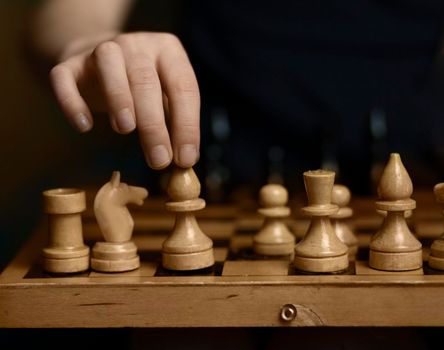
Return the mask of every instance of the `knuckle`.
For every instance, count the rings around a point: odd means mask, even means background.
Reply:
[[[122,34],[118,34],[115,38],[114,41],[118,42],[123,41],[125,41],[131,38],[132,36],[132,34],[126,33],[120,33]]]
[[[162,42],[168,45],[181,46],[182,46],[180,39],[174,34],[172,33],[166,32],[158,34],[160,37],[159,38]]]
[[[198,143],[200,137],[200,133],[199,118],[185,117],[187,118],[181,118],[173,119],[173,128],[174,138],[177,143]]]
[[[128,77],[130,84],[133,90],[140,91],[152,90],[160,86],[159,80],[157,72],[153,66],[145,65],[147,66],[141,66],[135,67],[128,69]]]
[[[75,109],[77,104],[75,98],[68,94],[63,93],[58,95],[58,101],[61,106],[69,110],[71,109]]]
[[[128,95],[124,89],[113,88],[108,91],[108,96],[114,100],[128,100],[127,95]]]
[[[126,98],[130,97],[131,94],[126,83],[123,81],[114,81],[111,85],[111,83],[107,84],[103,87],[103,91],[107,96],[115,98]]]
[[[66,81],[65,77],[69,70],[70,69],[62,64],[59,64],[51,69],[49,74],[51,83],[55,93],[57,100],[62,106],[69,107],[75,104],[75,99],[66,87]]]
[[[180,124],[180,128],[185,132],[183,133],[192,134],[193,134],[199,131],[199,127],[198,122],[188,121],[182,121]]]
[[[120,46],[125,47],[126,47],[129,45],[134,45],[138,39],[138,36],[134,33],[122,33],[124,34],[120,34],[116,37],[115,37],[113,41]]]
[[[151,138],[155,137],[160,138],[165,130],[165,125],[161,123],[143,123],[138,125],[139,131],[141,134],[149,138]]]
[[[194,113],[192,114],[187,113],[184,115],[183,113],[180,117],[174,118],[173,119],[174,127],[179,129],[181,130],[186,129],[191,131],[200,129],[199,128],[200,121],[199,119],[199,115]]]
[[[57,79],[67,71],[67,67],[62,63],[55,66],[50,70],[49,75],[52,80]]]
[[[159,49],[164,53],[175,56],[175,57],[186,58],[188,57],[184,47],[180,39],[175,35],[171,33],[161,33],[158,39],[159,41]]]
[[[199,87],[197,81],[194,77],[187,76],[179,78],[175,81],[172,87],[174,93],[182,94],[186,95],[190,97],[198,97],[199,95]]]
[[[113,54],[119,50],[120,49],[119,44],[113,41],[106,41],[97,45],[93,52],[93,57],[97,59],[99,57],[108,55]]]
[[[185,143],[192,143],[196,142],[199,138],[199,126],[194,124],[180,124],[175,133],[175,138],[177,138]]]
[[[120,106],[130,106],[132,103],[132,101],[128,94],[125,90],[121,89],[114,89],[107,92],[109,100],[113,102],[113,105]]]

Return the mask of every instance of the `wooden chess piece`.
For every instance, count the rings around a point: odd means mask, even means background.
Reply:
[[[82,226],[82,218],[81,214],[86,208],[85,192],[83,190],[71,188],[61,188],[43,191],[44,211],[48,216],[48,225],[49,241],[48,246],[43,249],[43,270],[54,273],[75,273],[84,271],[89,268],[89,247],[84,244]]]
[[[439,270],[444,270],[444,233],[440,238],[434,240],[431,246],[431,251],[428,260],[428,264],[431,268]],[[444,183],[440,183],[434,186],[434,192],[437,203],[444,204]]]
[[[329,216],[338,212],[338,206],[331,203],[331,199],[334,182],[335,172],[324,170],[316,170],[304,172],[304,182],[308,199],[308,206],[302,208],[302,212],[312,217],[310,225],[308,230],[302,241],[295,245],[295,250],[294,265],[296,269],[303,271],[314,273],[337,272],[342,271],[348,268],[348,248],[336,235],[331,224]]]
[[[408,173],[404,166],[398,153],[392,153],[381,177],[378,187],[378,195],[380,200],[376,202],[376,209],[387,212],[380,230],[371,238],[370,249],[369,266],[375,269],[389,271],[402,271],[418,269],[422,267],[422,245],[414,236],[411,232],[406,222],[405,211],[412,210],[416,207],[416,202],[410,198],[413,192],[413,185]]]
[[[253,238],[253,247],[256,254],[270,256],[274,256],[293,255],[295,242],[294,236],[287,227],[283,219],[290,215],[290,208],[286,206],[288,199],[288,192],[285,187],[277,184],[269,184],[262,187],[259,194],[259,200],[261,207],[257,211],[266,218],[265,219],[261,229]]]
[[[142,205],[144,200],[148,195],[148,191],[143,187],[130,186],[120,181],[120,172],[114,171],[110,181],[100,188],[96,196],[94,202],[94,211],[96,219],[105,241],[96,243],[92,250],[91,266],[94,270],[102,272],[120,272],[133,270],[140,267],[140,260],[137,251],[137,247],[131,239],[133,231],[134,223],[133,219],[127,207],[129,203]]]
[[[206,268],[214,265],[213,241],[202,232],[193,213],[195,211],[205,208],[205,201],[199,197],[201,189],[200,183],[193,169],[187,168],[174,167],[171,174],[167,187],[167,192],[171,200],[166,203],[166,209],[176,213],[176,217],[175,226],[172,232],[163,244],[162,251],[162,264],[165,269],[185,271]]]
[[[334,184],[332,192],[332,203],[338,205],[339,209],[337,213],[330,215],[332,225],[335,232],[338,237],[343,243],[347,245],[348,249],[348,253],[349,257],[353,257],[357,254],[358,246],[358,241],[355,235],[349,225],[347,224],[346,219],[350,218],[353,214],[352,208],[348,207],[351,199],[351,192],[346,186],[338,184]]]

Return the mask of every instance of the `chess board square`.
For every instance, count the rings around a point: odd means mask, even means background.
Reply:
[[[442,235],[443,231],[443,225],[442,220],[436,220],[434,221],[428,221],[424,222],[420,221],[421,222],[415,222],[413,226],[413,231],[418,239],[434,239],[438,238]]]
[[[423,261],[428,261],[429,256],[431,252],[431,250],[430,246],[424,246],[423,244],[422,253],[423,257]]]
[[[237,230],[245,230],[256,231],[260,228],[263,223],[264,219],[263,217],[255,213],[251,215],[245,215],[241,217],[236,218],[235,222],[235,226]]]
[[[253,235],[249,234],[247,235],[235,235],[230,241],[230,250],[233,252],[237,252],[240,250],[244,248],[248,248],[253,246]]]
[[[134,242],[138,248],[138,251],[161,251],[163,242],[166,240],[167,236],[162,234],[158,235],[150,234],[146,234],[144,235],[137,235],[133,237]]]
[[[198,222],[199,226],[204,233],[209,237],[214,240],[227,240],[233,235],[235,228],[234,222],[231,220],[215,221],[217,220],[200,220]]]
[[[228,253],[228,248],[226,247],[214,247],[213,249],[215,262],[216,261],[222,262],[226,260]]]
[[[371,241],[372,236],[373,235],[368,233],[362,232],[358,232],[357,231],[356,236],[358,240],[358,247],[360,248],[364,248],[368,249],[369,246]]]
[[[170,232],[174,226],[174,217],[171,213],[165,212],[155,214],[147,215],[146,212],[133,212],[134,226],[134,230],[141,232],[165,231]]]
[[[287,276],[289,271],[289,261],[285,260],[257,260],[253,261],[226,261],[222,272],[222,276]]]
[[[424,272],[422,268],[414,270],[406,271],[393,272],[391,271],[385,271],[373,269],[369,266],[367,261],[356,261],[355,263],[355,267],[356,275],[424,275]]]

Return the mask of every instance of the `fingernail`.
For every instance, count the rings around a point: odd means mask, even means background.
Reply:
[[[90,130],[92,126],[92,124],[87,116],[83,114],[79,114],[76,119],[75,122],[76,126],[80,132],[85,132]]]
[[[162,168],[169,164],[171,160],[170,155],[167,149],[164,145],[159,145],[152,148],[151,147],[150,153],[150,157],[149,162],[152,168]]]
[[[192,166],[196,163],[198,156],[197,150],[195,146],[196,145],[189,144],[185,144],[180,147],[179,152],[179,160],[180,166],[186,167],[190,167]]]
[[[116,124],[119,131],[123,133],[126,133],[132,131],[136,127],[135,122],[135,120],[132,113],[129,108],[125,108],[121,110],[120,110],[115,117]]]

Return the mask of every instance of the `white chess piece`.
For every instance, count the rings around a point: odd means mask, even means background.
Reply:
[[[133,270],[140,266],[140,261],[136,246],[132,240],[131,241],[134,225],[134,221],[127,207],[129,203],[142,205],[144,200],[148,195],[148,191],[143,187],[130,186],[120,181],[120,172],[114,172],[110,181],[103,186],[98,192],[94,201],[94,211],[96,219],[105,240],[105,242],[97,242],[94,246],[92,251],[91,266],[94,270],[105,272],[119,272]]]
[[[278,184],[269,184],[262,187],[259,194],[259,201],[261,206],[257,211],[265,217],[263,225],[259,231],[253,238],[253,247],[256,254],[272,256],[293,255],[295,242],[294,235],[289,231],[283,219],[290,215],[290,208],[286,206],[288,201],[288,193],[285,187]]]
[[[83,240],[82,221],[81,213],[86,209],[85,191],[73,188],[60,188],[48,190],[43,192],[44,204],[44,212],[48,214],[48,226],[49,240],[48,244],[43,250],[43,270],[54,273],[75,273],[84,271],[89,268],[89,255],[90,251],[89,247],[85,245]]]
[[[167,189],[170,201],[166,203],[166,209],[176,213],[175,227],[163,244],[162,251],[162,264],[165,269],[182,271],[202,269],[214,265],[213,243],[211,239],[204,234],[200,228],[193,212],[205,208],[205,201],[199,197],[201,188],[200,183],[193,169],[189,168],[186,169],[175,167],[170,177]]]
[[[410,198],[413,192],[413,184],[404,166],[398,153],[392,153],[382,174],[378,187],[378,193],[379,199],[376,203],[376,209],[387,212],[382,225],[378,232],[373,235],[370,245],[369,266],[375,269],[389,271],[404,271],[418,269],[422,267],[422,245],[414,236],[411,232],[406,222],[405,211],[412,210],[416,207],[416,202]]]
[[[346,186],[338,184],[333,185],[332,198],[332,203],[338,205],[339,209],[338,212],[330,216],[332,225],[335,232],[338,237],[343,243],[347,245],[349,257],[352,258],[357,254],[358,248],[358,241],[355,235],[352,230],[348,224],[345,220],[349,218],[354,214],[352,208],[348,207],[351,199],[351,192]]]
[[[308,199],[308,206],[302,208],[303,213],[311,216],[311,222],[308,231],[302,240],[295,247],[294,267],[299,270],[312,273],[335,272],[346,270],[348,266],[348,248],[336,235],[332,227],[330,219],[330,215],[337,213],[338,209],[337,205],[331,203],[332,190],[334,184],[335,172],[324,170],[316,170],[304,172],[304,182]]]
[[[439,270],[444,270],[444,233],[440,238],[434,240],[431,246],[431,251],[428,260],[428,265],[432,268]],[[444,183],[440,183],[434,186],[434,192],[437,203],[444,204]]]

